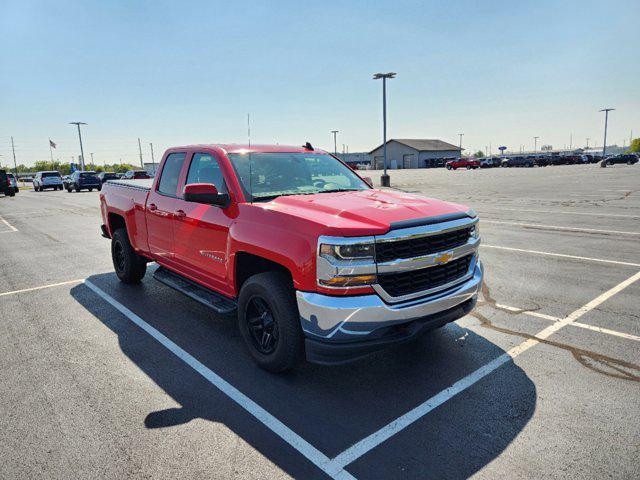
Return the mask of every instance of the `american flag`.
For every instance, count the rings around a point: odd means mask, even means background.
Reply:
[[[49,139],[50,147],[54,148],[55,149],[57,147],[55,143]]]

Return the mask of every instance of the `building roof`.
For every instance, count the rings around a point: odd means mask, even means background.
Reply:
[[[389,139],[386,143],[395,142],[408,146],[420,152],[425,151],[462,151],[459,147],[441,140],[435,139]],[[370,154],[382,147],[382,144],[369,152]]]

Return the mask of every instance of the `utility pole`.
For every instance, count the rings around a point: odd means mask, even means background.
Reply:
[[[374,74],[373,79],[383,79],[383,152],[384,172],[381,178],[381,186],[390,186],[390,179],[387,173],[387,153],[386,130],[386,125],[387,121],[386,116],[386,80],[395,78],[396,74],[397,73],[391,72],[387,73],[378,73]]]
[[[144,169],[143,157],[142,153],[141,144],[140,138],[138,138],[139,150],[140,161],[142,169]]]
[[[337,156],[337,143],[336,136],[339,132],[338,130],[334,130],[330,132],[333,134],[334,140],[334,155]]]
[[[151,142],[150,144],[151,156],[152,160],[153,170],[154,176],[156,172],[155,167],[154,152],[153,148],[153,144]]]
[[[94,153],[90,153],[91,159],[91,163],[93,166],[94,162]]]
[[[462,138],[464,134],[465,133],[461,133],[457,134],[459,135],[459,142],[460,154],[462,154]]]
[[[17,164],[16,160],[15,151],[14,140],[12,136],[11,135],[12,155],[13,153],[14,165],[14,172],[17,180],[18,171],[17,173]]]
[[[603,152],[603,160],[605,159],[606,155],[606,140],[607,136],[608,120],[608,113],[616,109],[612,108],[606,108],[599,111],[601,112],[605,112],[605,126],[604,131]]]
[[[570,133],[570,141],[569,148],[571,151],[572,147],[572,133]]]
[[[538,152],[537,151],[537,141],[539,138],[539,136],[534,136],[534,153]]]
[[[85,171],[85,159],[83,151],[83,145],[82,141],[80,125],[87,125],[86,123],[82,122],[71,122],[68,124],[73,124],[77,126],[78,133],[79,137],[80,146],[81,154],[80,161],[80,165],[81,171]]]
[[[589,142],[590,138],[588,137],[586,137],[586,147],[587,151],[589,147]]]

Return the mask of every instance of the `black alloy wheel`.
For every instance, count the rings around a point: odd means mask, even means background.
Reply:
[[[269,305],[265,299],[258,295],[254,295],[249,300],[247,305],[246,318],[248,329],[255,348],[261,353],[265,355],[272,354],[278,346],[279,330],[278,324]]]

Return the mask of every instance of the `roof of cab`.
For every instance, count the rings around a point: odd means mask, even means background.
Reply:
[[[199,145],[189,145],[169,148],[173,151],[180,150],[196,150],[199,148],[211,148],[224,150],[227,153],[246,153],[250,152],[255,153],[308,153],[311,151],[302,146],[278,145],[268,145],[263,144],[259,145],[239,144],[201,144]],[[326,153],[325,151],[318,149],[314,149],[313,152],[318,153]]]

